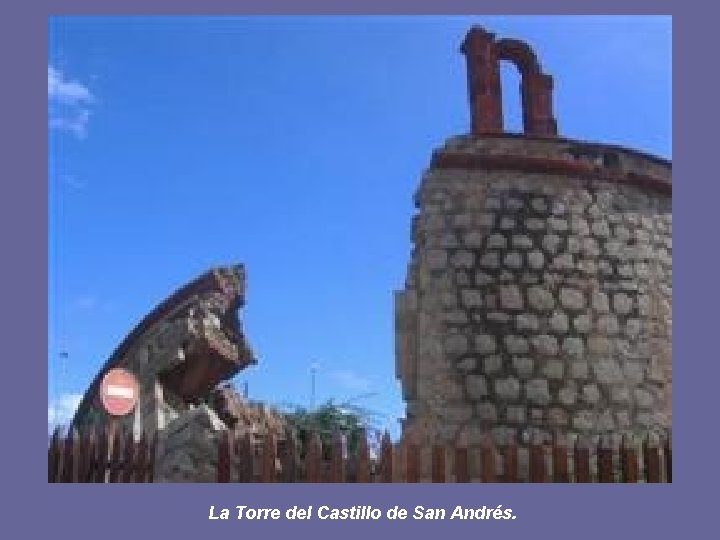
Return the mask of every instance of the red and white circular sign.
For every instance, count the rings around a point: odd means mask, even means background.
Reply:
[[[101,400],[104,407],[108,414],[115,416],[121,416],[129,414],[137,404],[139,392],[139,385],[135,376],[128,371],[120,368],[116,368],[107,372],[102,381],[100,391]]]

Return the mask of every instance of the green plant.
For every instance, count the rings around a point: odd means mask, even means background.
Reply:
[[[332,399],[311,410],[298,405],[284,414],[290,427],[296,430],[297,435],[304,448],[312,433],[318,433],[325,448],[329,448],[332,443],[335,433],[339,432],[346,436],[346,450],[349,455],[357,455],[362,429],[370,439],[371,444],[373,436],[378,434],[377,421],[378,414],[370,410],[355,405],[351,403],[363,395],[341,403],[336,403]]]

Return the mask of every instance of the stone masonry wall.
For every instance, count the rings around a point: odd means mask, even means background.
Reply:
[[[451,441],[463,435],[472,445],[488,430],[501,442],[540,436],[548,440],[552,433],[598,435],[661,431],[671,427],[672,215],[669,163],[628,150],[559,139],[548,140],[504,137],[455,137],[435,153],[435,165],[423,177],[415,199],[418,209],[412,232],[414,247],[404,290],[396,293],[397,370],[408,406],[403,434],[412,434],[419,440]],[[453,167],[450,153],[458,163],[501,156],[537,159],[520,167],[481,165]],[[641,176],[646,182],[624,182]],[[665,187],[655,190],[653,178]],[[540,172],[532,172],[533,162]]]
[[[86,430],[93,426],[101,430],[107,425],[109,419],[102,406],[99,394],[102,377],[109,369],[120,367],[134,374],[138,378],[140,396],[134,413],[115,420],[120,427],[133,431],[137,440],[143,431],[149,436],[164,429],[168,424],[189,411],[191,403],[198,403],[208,395],[217,384],[255,361],[241,328],[237,311],[244,303],[245,274],[243,265],[212,268],[175,292],[146,316],[128,335],[100,370],[85,394],[72,423],[75,428]]]

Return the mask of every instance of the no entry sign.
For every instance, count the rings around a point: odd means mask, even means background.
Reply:
[[[120,416],[126,415],[131,412],[137,403],[139,392],[139,386],[136,377],[128,371],[120,368],[116,368],[107,372],[102,381],[100,391],[102,404],[109,415]]]

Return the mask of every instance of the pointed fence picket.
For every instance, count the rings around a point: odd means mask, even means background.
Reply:
[[[147,435],[143,434],[139,441],[135,441],[132,434],[121,429],[106,429],[98,433],[93,429],[82,432],[72,430],[63,436],[61,428],[57,428],[50,439],[48,453],[48,483],[121,483],[152,482],[154,470],[156,439],[149,443]]]

